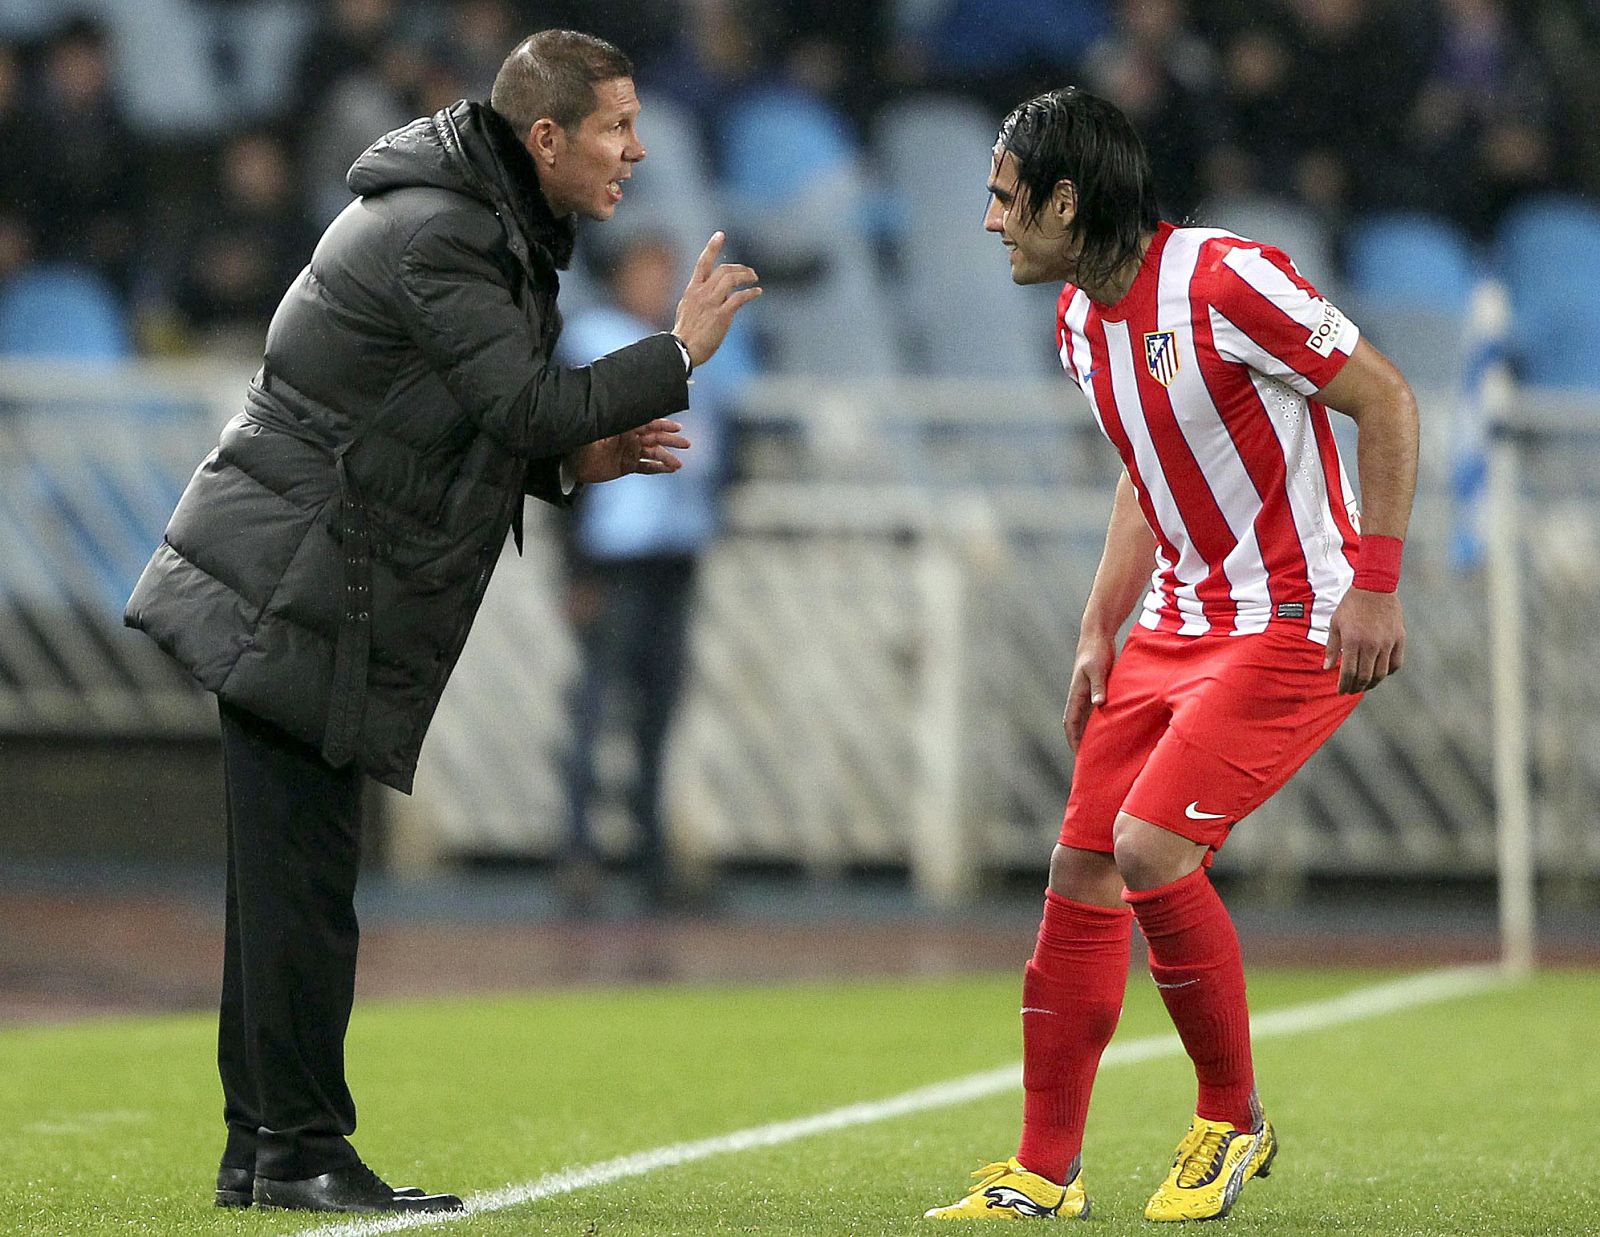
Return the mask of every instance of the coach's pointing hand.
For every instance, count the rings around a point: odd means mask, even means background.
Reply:
[[[761,294],[756,272],[750,267],[737,264],[715,265],[726,235],[719,231],[713,234],[698,259],[683,297],[679,304],[673,332],[687,347],[692,364],[699,366],[715,354],[723,341],[737,311]]]

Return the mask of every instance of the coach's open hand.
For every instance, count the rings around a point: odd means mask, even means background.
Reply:
[[[726,235],[720,231],[713,234],[698,259],[683,297],[678,306],[673,332],[687,347],[693,365],[699,366],[715,354],[723,341],[737,311],[762,293],[756,285],[758,277],[752,267],[736,264],[715,265]]]
[[[1398,594],[1364,590],[1351,587],[1336,609],[1330,623],[1330,635],[1324,669],[1339,665],[1339,693],[1354,694],[1369,690],[1402,667],[1405,639],[1404,621]]]
[[[673,452],[691,447],[690,440],[681,434],[681,423],[667,419],[656,419],[639,428],[590,443],[578,448],[571,456],[573,474],[579,482],[590,484],[606,482],[631,473],[661,474],[675,472],[683,466],[682,460]]]

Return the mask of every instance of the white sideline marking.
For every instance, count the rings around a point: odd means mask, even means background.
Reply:
[[[147,1121],[153,1116],[150,1112],[141,1110],[105,1110],[80,1113],[70,1118],[57,1121],[37,1121],[21,1127],[21,1132],[28,1134],[78,1136],[95,1133],[109,1126],[121,1124],[135,1124]]]
[[[809,1116],[643,1151],[586,1166],[564,1169],[525,1183],[467,1197],[465,1212],[403,1215],[341,1222],[299,1231],[298,1237],[369,1237],[412,1228],[441,1225],[559,1195],[718,1156],[777,1145],[810,1136],[976,1100],[1021,1088],[1020,1062],[879,1099],[850,1105]],[[1253,1041],[1318,1031],[1484,991],[1508,980],[1500,967],[1491,964],[1434,971],[1347,992],[1335,997],[1251,1016]],[[1175,1033],[1111,1044],[1102,1057],[1102,1068],[1182,1055],[1183,1049]]]

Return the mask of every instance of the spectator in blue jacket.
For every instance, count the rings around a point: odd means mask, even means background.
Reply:
[[[694,463],[670,477],[652,477],[655,487],[618,482],[582,492],[570,545],[572,576],[569,608],[583,652],[570,781],[572,886],[580,898],[592,893],[598,856],[590,817],[596,795],[595,748],[616,707],[636,758],[628,804],[635,831],[633,854],[646,900],[656,908],[681,903],[686,890],[673,866],[662,820],[662,777],[666,744],[682,692],[699,562],[720,530],[720,493],[726,472],[728,387],[740,377],[736,364],[725,373],[694,372],[686,428],[696,446]],[[673,318],[679,258],[670,242],[654,233],[639,233],[622,244],[602,265],[610,302],[574,315],[560,340],[565,362],[579,365],[661,330]],[[723,355],[738,356],[738,340]]]

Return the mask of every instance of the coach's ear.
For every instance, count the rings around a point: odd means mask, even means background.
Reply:
[[[547,117],[536,120],[527,134],[524,145],[541,169],[549,169],[558,157],[566,137],[565,131],[552,119]]]
[[[1052,192],[1049,204],[1049,210],[1058,220],[1064,230],[1070,228],[1076,216],[1078,195],[1075,184],[1066,178],[1057,182]]]

